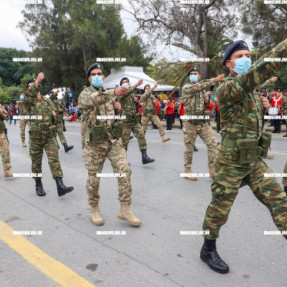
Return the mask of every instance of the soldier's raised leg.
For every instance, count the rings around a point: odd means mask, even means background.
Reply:
[[[72,149],[73,149],[73,146],[68,146],[65,136],[64,137],[63,127],[62,123],[58,124],[57,125],[57,133],[63,146],[64,146],[64,149],[66,153]]]
[[[287,198],[286,194],[282,189],[280,185],[274,177],[265,177],[261,175],[266,174],[274,173],[265,163],[262,159],[258,159],[251,174],[246,177],[245,181],[250,187],[257,199],[268,208],[271,214],[273,221],[277,227],[281,232],[286,232],[287,228]],[[283,236],[287,239],[287,233]]]
[[[148,157],[147,154],[147,145],[144,132],[142,126],[138,123],[133,126],[132,131],[135,136],[136,137],[138,142],[139,148],[142,154],[142,162],[143,164],[147,164],[155,161],[155,160]]]
[[[158,128],[162,141],[163,142],[169,141],[170,139],[169,137],[165,137],[165,133],[164,128],[163,128],[160,120],[158,116],[157,115],[153,115],[151,118],[152,121]]]

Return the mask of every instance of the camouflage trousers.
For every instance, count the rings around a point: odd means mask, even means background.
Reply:
[[[146,133],[147,126],[150,121],[154,123],[157,126],[161,137],[165,136],[164,128],[163,128],[160,120],[158,116],[156,115],[143,115],[142,118],[141,122],[143,127],[144,133]]]
[[[216,147],[216,141],[213,129],[212,128],[207,122],[205,123],[193,124],[189,121],[185,121],[183,124],[183,134],[185,146],[184,157],[184,164],[185,168],[190,168],[192,165],[192,161],[195,142],[197,136],[198,134],[205,144],[206,144],[208,152],[208,164],[210,169],[214,164],[214,159]]]
[[[147,145],[143,128],[140,124],[141,123],[128,123],[130,124],[126,124],[123,126],[122,139],[122,143],[124,148],[127,149],[129,143],[130,137],[132,131],[135,136],[137,138],[140,151],[145,150],[147,149]]]
[[[27,120],[20,120],[20,135],[22,140],[25,141],[25,129],[27,124]]]
[[[86,135],[88,127],[87,123],[83,121],[81,123],[81,134],[82,138],[81,143],[83,151],[85,146]]]
[[[10,162],[10,158],[9,143],[4,132],[0,132],[0,154],[2,158],[2,165],[4,170],[10,170],[11,166]]]
[[[88,202],[90,205],[94,205],[98,203],[100,199],[99,191],[100,177],[99,175],[102,171],[105,160],[108,158],[112,164],[113,172],[125,176],[121,176],[117,177],[118,181],[118,186],[119,192],[118,199],[122,202],[126,202],[130,200],[132,195],[131,178],[131,173],[129,165],[127,159],[127,155],[126,151],[119,140],[113,141],[115,142],[107,141],[103,144],[98,144],[86,143],[84,151],[85,157],[86,167],[88,171],[88,177],[86,187],[88,195]]]
[[[62,144],[62,145],[67,144],[66,138],[65,138],[63,130],[63,126],[62,123],[58,123],[57,126],[57,134],[60,139],[60,140]]]
[[[219,154],[224,152],[219,149],[224,146],[219,145],[216,152],[215,167],[215,175],[212,187],[212,200],[207,209],[203,226],[203,230],[209,231],[209,235],[205,235],[206,238],[211,239],[215,239],[218,237],[221,226],[225,224],[227,220],[233,203],[238,193],[238,189],[241,187],[242,181],[250,187],[256,198],[268,208],[275,224],[280,231],[287,230],[287,196],[275,178],[271,177],[264,177],[264,173],[274,173],[265,163],[262,159],[258,158],[255,163],[249,165],[229,164],[224,163],[225,159]],[[287,239],[287,235],[283,236]]]
[[[283,178],[282,182],[284,186],[287,186],[287,177],[283,177]],[[287,161],[284,168],[284,173],[286,173],[287,175]]]
[[[32,161],[32,173],[42,173],[42,165],[43,151],[45,150],[46,154],[47,154],[49,166],[52,174],[53,178],[62,178],[63,176],[62,170],[59,159],[58,150],[58,146],[55,137],[51,138],[49,137],[45,137],[41,136],[40,138],[34,139],[29,139],[30,156]]]

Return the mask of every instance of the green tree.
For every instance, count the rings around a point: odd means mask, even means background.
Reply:
[[[26,58],[30,57],[30,53],[22,50],[20,50],[9,48],[0,48],[0,76],[2,79],[5,86],[17,85],[20,84],[20,81],[24,74],[31,73],[33,72],[33,68],[31,63],[29,62],[19,62],[13,61],[13,58]]]
[[[24,20],[18,24],[34,49],[33,54],[36,57],[43,57],[43,62],[35,63],[35,68],[36,74],[42,70],[45,74],[45,85],[52,87],[70,87],[73,93],[79,94],[82,86],[87,84],[86,73],[87,68],[99,58],[104,58],[109,57],[113,58],[122,57],[127,57],[129,64],[141,64],[148,65],[140,51],[145,51],[144,46],[136,39],[127,40],[129,49],[134,52],[137,46],[141,48],[137,58],[133,56],[129,58],[125,51],[123,43],[126,40],[123,38],[124,32],[123,27],[119,13],[121,7],[114,5],[97,5],[95,0],[66,0],[62,1],[54,0],[44,1],[42,5],[26,5],[23,12]],[[103,64],[107,75],[110,71],[111,67],[118,68],[127,63],[117,63],[107,62]]]

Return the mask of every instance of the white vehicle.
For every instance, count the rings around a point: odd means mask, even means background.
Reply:
[[[69,95],[71,92],[70,88],[62,87],[58,88],[53,88],[52,91],[54,92],[58,90],[61,91],[58,94],[58,95],[57,99],[60,100],[62,100],[67,92],[68,92]],[[48,93],[47,95],[44,97],[48,97]]]

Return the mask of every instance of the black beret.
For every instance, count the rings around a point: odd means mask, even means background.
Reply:
[[[89,77],[92,70],[97,69],[101,69],[103,73],[104,71],[104,69],[102,65],[98,63],[93,63],[95,64],[92,64],[88,69],[86,74],[88,78]]]
[[[120,85],[122,85],[122,83],[124,80],[128,80],[126,81],[130,82],[128,78],[127,77],[123,77],[120,82]]]
[[[239,40],[229,45],[224,54],[223,61],[223,65],[225,65],[225,61],[231,58],[229,57],[235,52],[241,50],[248,50],[249,52],[249,48],[246,42],[241,40]]]
[[[189,76],[190,72],[195,71],[199,73],[200,73],[200,71],[197,67],[193,67],[189,69],[187,73],[187,76]]]
[[[27,88],[30,83],[35,83],[36,79],[34,78],[32,78],[28,80],[27,83]]]

